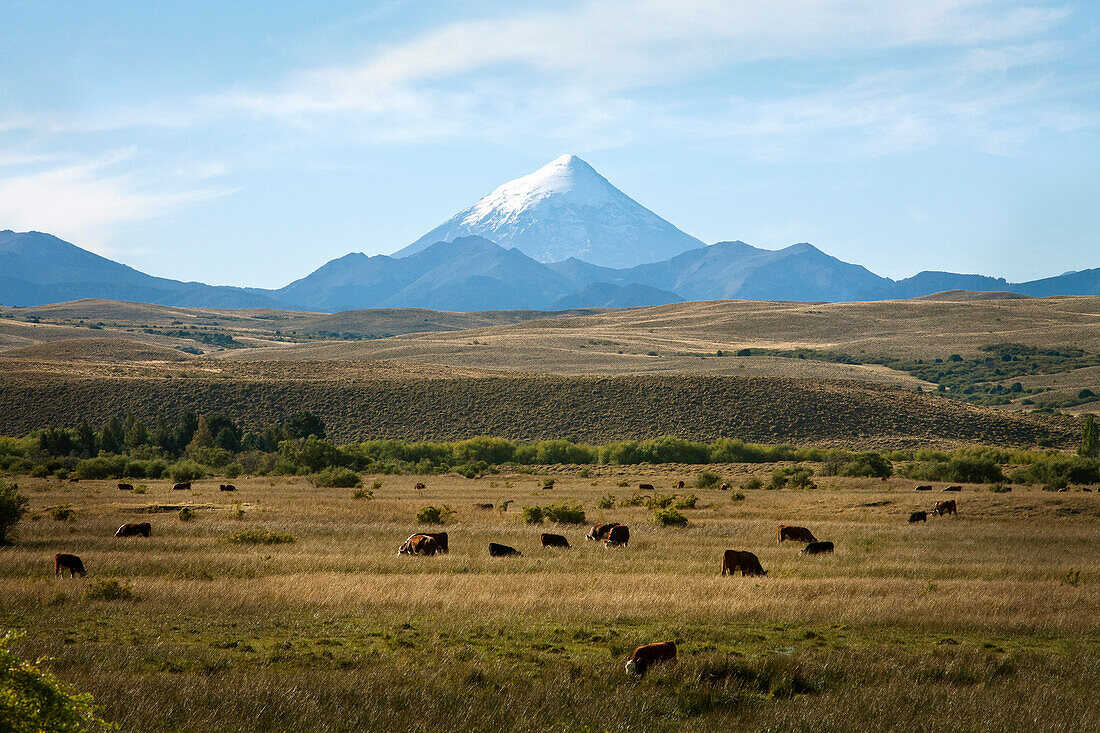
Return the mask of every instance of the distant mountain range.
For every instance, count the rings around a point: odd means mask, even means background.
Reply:
[[[1020,284],[986,276],[927,271],[897,282],[831,256],[804,242],[778,250],[765,250],[737,241],[705,245],[628,198],[578,157],[565,155],[538,171],[507,184],[393,256],[352,253],[329,262],[307,276],[277,290],[217,286],[153,277],[41,232],[0,232],[0,306],[40,305],[89,297],[179,306],[230,308],[285,308],[326,312],[373,308],[421,307],[444,311],[537,310],[656,305],[689,300],[741,299],[844,302],[912,298],[950,290],[1015,293],[1029,296],[1100,295],[1100,269],[1083,270]]]

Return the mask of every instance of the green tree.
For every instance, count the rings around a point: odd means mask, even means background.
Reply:
[[[102,451],[110,453],[121,453],[122,451],[125,439],[125,431],[121,421],[117,416],[113,416],[108,421],[101,432],[99,442]]]
[[[149,440],[148,432],[144,424],[141,420],[135,418],[131,420],[125,434],[125,444],[128,449],[135,449],[146,444]]]
[[[1082,429],[1082,439],[1081,444],[1078,450],[1079,455],[1086,457],[1097,457],[1100,453],[1100,431],[1097,426],[1093,415],[1090,414],[1086,416],[1084,425]]]
[[[322,439],[326,437],[325,426],[320,417],[309,411],[303,411],[294,415],[288,422],[285,427],[285,433],[287,438],[305,438],[312,435]]]
[[[214,436],[206,416],[199,419],[197,427],[187,447],[191,450],[198,448],[209,448],[214,446]]]
[[[97,717],[91,696],[85,693],[76,693],[48,671],[21,659],[7,648],[15,635],[8,634],[0,637],[0,730],[16,733],[37,733],[47,731],[61,733],[71,733],[114,727]]]
[[[8,532],[18,523],[27,512],[28,499],[19,494],[15,484],[0,484],[0,545],[6,544]]]
[[[87,458],[97,455],[98,451],[98,439],[94,430],[87,419],[82,419],[76,431],[76,447],[82,457]]]

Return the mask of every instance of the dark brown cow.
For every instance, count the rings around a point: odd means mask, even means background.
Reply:
[[[913,511],[908,519],[908,523],[926,522],[928,511]]]
[[[756,555],[748,551],[726,550],[723,555],[722,572],[723,576],[727,574],[732,575],[739,571],[745,576],[766,576],[767,572],[762,567]]]
[[[151,528],[151,524],[147,522],[142,523],[129,523],[121,525],[116,532],[115,537],[143,536],[147,538],[150,536]]]
[[[191,490],[191,482],[179,482],[172,485],[172,490]]]
[[[440,532],[430,533],[426,532],[421,534],[433,538],[436,542],[438,546],[438,551],[445,554],[449,553],[448,536],[446,532]]]
[[[117,486],[118,490],[128,491],[132,491],[135,487],[131,484],[125,483],[118,483]]]
[[[416,482],[414,486],[414,489],[418,490],[422,490],[426,489],[426,485],[424,483],[420,482]]]
[[[627,526],[623,525],[615,525],[609,530],[605,543],[605,547],[628,546],[629,540],[629,530]]]
[[[933,513],[938,516],[943,516],[947,514],[957,515],[957,506],[955,500],[948,500],[936,502]]]
[[[588,535],[586,535],[586,540],[600,541],[605,539],[612,528],[620,525],[617,523],[607,523],[593,526]]]
[[[654,486],[651,484],[646,483],[643,483],[639,484],[639,489],[642,490],[654,490]]]
[[[570,548],[567,538],[561,535],[546,533],[541,533],[541,545],[543,548],[552,547]]]
[[[915,487],[915,491],[930,491],[934,488],[930,485],[919,485]]]
[[[68,479],[70,483],[76,483],[80,481],[80,479],[78,478],[70,478]]]
[[[399,550],[399,554],[432,556],[439,551],[439,545],[435,538],[425,534],[414,534],[408,538]]]
[[[516,549],[506,545],[490,542],[489,545],[489,554],[494,557],[513,556],[518,556],[522,554]]]
[[[958,485],[954,485],[946,487],[941,490],[943,492],[962,492],[962,487]]]
[[[805,548],[799,552],[801,554],[812,555],[826,553],[832,553],[834,550],[834,543],[830,541],[816,541],[808,543]]]
[[[74,577],[78,572],[82,577],[86,576],[86,570],[81,560],[78,556],[64,553],[55,554],[55,576],[59,576],[63,577],[66,570],[70,571],[70,577]]]
[[[777,543],[781,543],[786,540],[793,540],[806,543],[814,542],[817,540],[809,529],[803,527],[783,525],[779,527]]]
[[[472,505],[477,509],[490,510],[494,508],[494,504],[490,503],[480,503]]]
[[[676,487],[676,488],[680,489],[684,489],[685,487],[685,481],[681,480],[677,482]]]
[[[232,492],[237,490],[235,486],[231,484],[223,484],[219,486],[219,490],[226,492]]]
[[[630,674],[644,675],[650,665],[658,662],[675,660],[677,655],[677,649],[673,640],[639,646],[625,665],[626,671]]]

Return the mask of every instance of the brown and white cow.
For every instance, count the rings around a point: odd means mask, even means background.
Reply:
[[[678,489],[684,489],[685,487],[685,481],[681,480],[677,482],[676,487]]]
[[[938,516],[943,516],[947,514],[957,515],[957,509],[956,500],[949,500],[935,502],[936,503],[932,513]]]
[[[116,532],[115,537],[121,537],[140,536],[149,537],[151,530],[151,524],[147,522],[142,523],[129,523],[121,525]]]
[[[605,547],[609,548],[619,546],[628,547],[629,539],[629,530],[627,526],[623,525],[615,525],[608,531],[605,543]]]
[[[654,663],[675,660],[677,655],[677,649],[674,641],[666,641],[644,645],[637,647],[630,659],[626,662],[625,669],[630,674],[644,675],[648,668]]]
[[[723,555],[722,572],[723,576],[727,574],[732,575],[739,571],[745,576],[766,576],[767,572],[762,567],[756,555],[748,551],[726,550]]]
[[[424,483],[420,482],[416,482],[414,486],[415,491],[416,490],[422,490],[426,489],[426,485]]]
[[[449,553],[448,536],[446,532],[437,532],[433,533],[425,532],[420,534],[435,539],[438,546],[438,551],[445,554]]]
[[[612,528],[620,525],[617,523],[607,523],[593,526],[588,535],[586,535],[586,540],[600,541],[605,539]]]
[[[70,572],[70,577],[74,577],[78,572],[82,577],[86,576],[86,570],[80,558],[75,555],[64,553],[55,554],[55,576],[59,576],[63,577],[66,570]]]
[[[777,543],[781,543],[787,540],[792,540],[807,543],[816,541],[816,539],[810,530],[804,527],[783,525],[779,527]]]
[[[915,491],[930,491],[934,488],[930,485],[919,485],[915,487]]]
[[[541,544],[542,548],[553,547],[569,548],[570,546],[566,537],[557,534],[545,533],[541,533]]]
[[[408,538],[399,550],[399,554],[432,556],[439,551],[439,545],[435,538],[424,534],[414,534]]]
[[[729,490],[729,485],[724,483],[720,486],[720,490],[724,491]]]

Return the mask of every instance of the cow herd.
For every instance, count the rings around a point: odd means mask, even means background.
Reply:
[[[675,660],[677,651],[674,641],[666,641],[639,646],[625,665],[629,674],[644,675],[649,666],[658,662]],[[411,535],[400,546],[397,554],[429,556],[449,553],[448,536],[447,532],[419,532]],[[764,576],[768,575],[756,555],[750,551],[726,549],[722,554],[721,575]],[[834,542],[818,540],[810,530],[804,527],[782,524],[778,529],[777,543],[788,541],[806,543],[799,555],[814,555],[834,552]],[[629,547],[630,531],[627,525],[613,522],[594,525],[584,537],[589,541],[603,542],[606,548]],[[87,572],[80,557],[72,554],[60,553],[55,556],[55,576],[86,576]],[[926,522],[929,514],[936,516],[957,515],[957,502],[953,499],[936,502],[931,511],[913,511],[909,518],[908,523]],[[150,536],[152,527],[149,522],[122,524],[115,533],[116,537]],[[540,548],[571,548],[568,540],[563,534],[541,533]],[[491,557],[521,556],[521,552],[513,547],[495,542],[488,542],[488,552]],[[173,490],[190,489],[190,482],[179,482],[172,486]],[[236,491],[234,485],[219,485],[220,491]],[[133,485],[120,483],[118,490],[133,490]],[[917,486],[916,491],[930,491],[932,486]],[[950,486],[942,491],[959,491],[962,487]],[[478,508],[492,508],[493,504],[479,504]],[[423,490],[424,484],[418,483],[415,488]],[[676,486],[683,487],[682,480]]]

